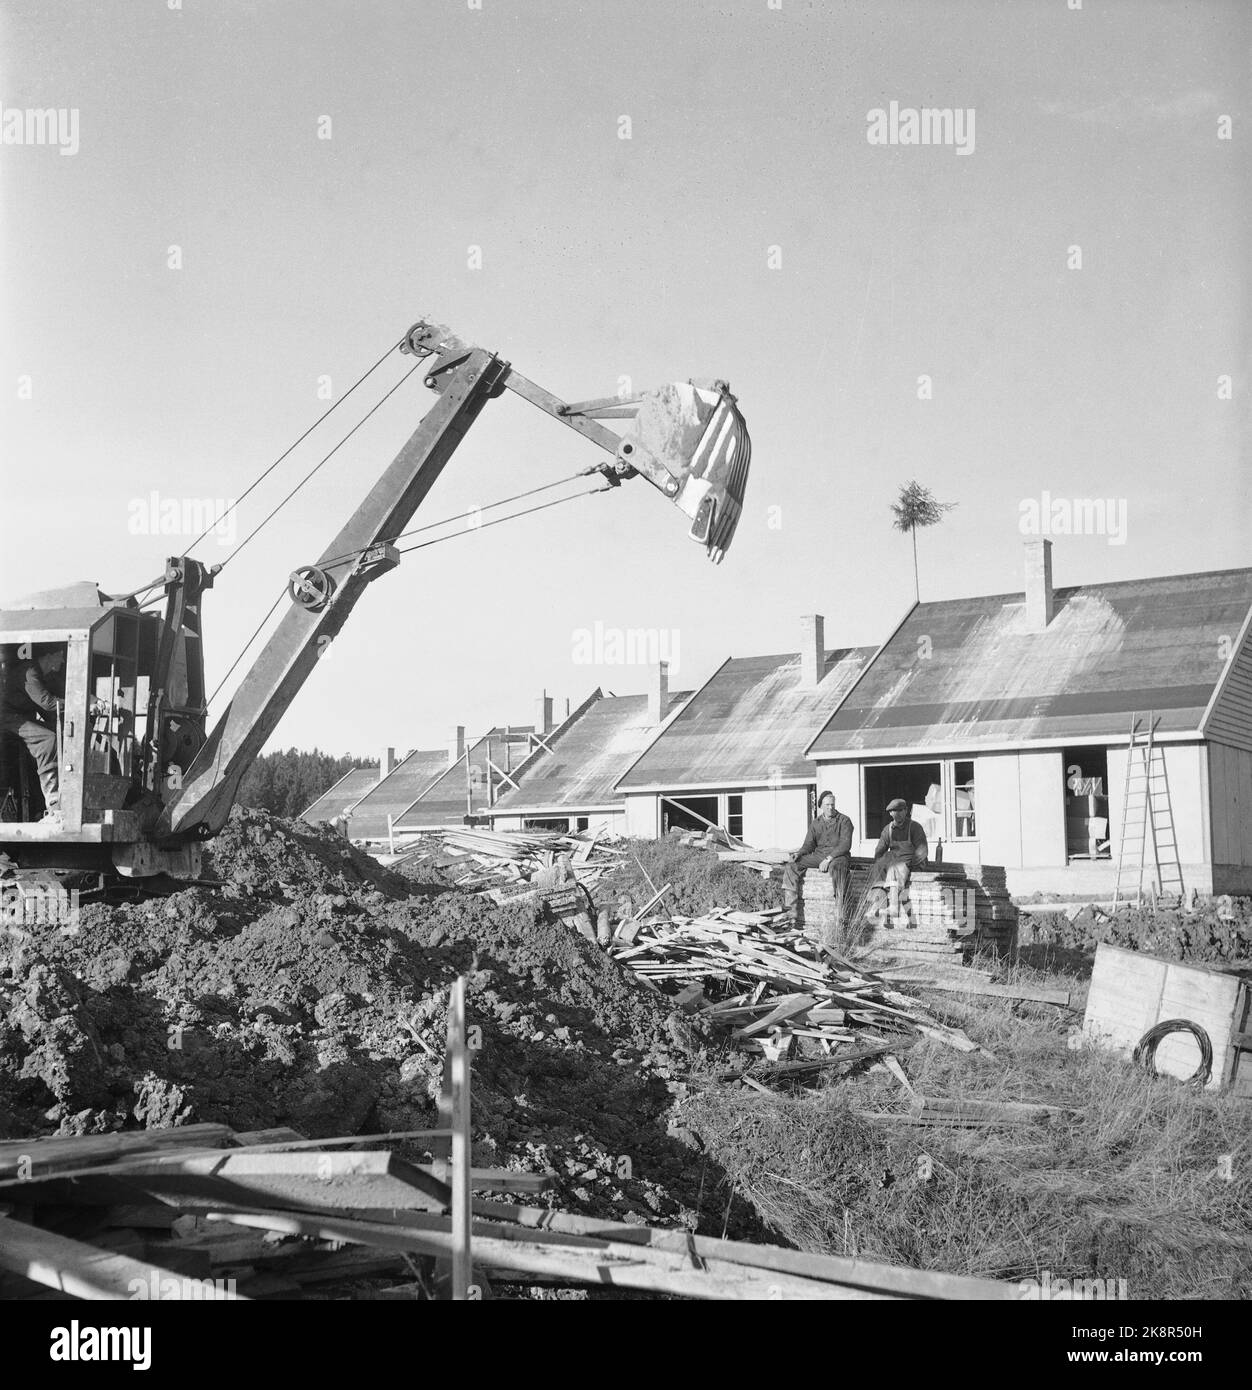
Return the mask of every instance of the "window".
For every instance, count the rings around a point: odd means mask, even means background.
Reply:
[[[1107,748],[1094,746],[1077,746],[1063,750],[1067,859],[1109,859],[1111,855],[1108,827],[1109,809]]]
[[[976,839],[977,835],[974,760],[945,760],[935,762],[886,764],[866,767],[863,774],[865,837],[877,839],[890,819],[885,808],[892,799],[902,798],[909,804],[913,817],[927,835],[933,857],[935,847],[940,841]]]
[[[902,797],[909,805],[929,806],[928,795],[934,803],[936,790],[942,786],[942,766],[939,762],[927,763],[883,765],[865,767],[864,774],[866,837],[876,839],[890,819],[885,807],[893,798]]]
[[[731,836],[742,840],[743,830],[743,807],[744,797],[742,792],[727,792],[708,795],[661,797],[662,835],[674,829],[704,831],[714,827],[721,827]]]
[[[662,833],[677,829],[702,831],[708,829],[710,823],[718,825],[719,797],[715,795],[686,797],[664,797],[661,802],[662,818]]]
[[[523,818],[522,828],[526,831],[546,831],[551,830],[555,831],[568,832],[569,828],[569,819],[565,817],[558,818],[554,817],[546,818]]]
[[[953,762],[953,837],[957,839],[977,838],[974,766],[973,761]]]

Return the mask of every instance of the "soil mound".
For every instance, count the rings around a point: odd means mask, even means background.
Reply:
[[[1127,908],[1112,914],[1084,905],[1071,920],[1064,912],[1031,913],[1029,904],[1022,904],[1019,931],[1020,943],[1090,953],[1102,942],[1165,958],[1211,965],[1246,964],[1252,961],[1252,899],[1213,899],[1194,910]]]
[[[0,1138],[219,1121],[242,1130],[288,1125],[313,1137],[433,1127],[445,1037],[447,989],[458,974],[468,975],[468,1021],[480,1046],[473,1061],[475,1163],[556,1170],[563,1180],[551,1201],[605,1216],[695,1221],[705,1176],[699,1156],[665,1132],[679,1075],[702,1063],[704,1041],[671,1004],[566,925],[535,920],[531,907],[512,908],[391,873],[330,831],[239,809],[211,848],[211,883],[122,905],[83,905],[76,931],[45,927],[0,946]]]

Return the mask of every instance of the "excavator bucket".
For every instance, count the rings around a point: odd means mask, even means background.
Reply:
[[[746,424],[726,383],[719,381],[705,387],[690,382],[669,384],[642,396],[632,427],[618,452],[619,459],[634,466],[665,492],[691,520],[690,537],[705,546],[710,559],[719,564],[731,543],[741,514],[750,464],[751,446]]]

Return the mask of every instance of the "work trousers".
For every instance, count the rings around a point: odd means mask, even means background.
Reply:
[[[806,870],[818,867],[825,856],[817,851],[786,863],[784,875],[784,903],[787,910],[794,910],[798,904],[801,884]],[[850,870],[850,857],[840,856],[832,859],[829,870],[837,901],[842,893],[845,913],[849,892]]]
[[[59,787],[56,730],[46,725],[30,719],[19,721],[6,721],[1,727],[7,732],[14,732],[20,737],[34,759],[47,809],[52,810],[59,806]]]

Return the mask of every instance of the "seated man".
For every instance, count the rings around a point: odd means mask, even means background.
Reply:
[[[887,807],[890,818],[875,848],[871,884],[878,886],[880,894],[884,886],[893,897],[907,885],[913,869],[924,867],[928,856],[928,840],[922,828],[912,820],[908,803],[901,798],[894,798]]]
[[[21,648],[11,649],[0,663],[0,730],[17,733],[34,758],[45,803],[45,822],[60,821],[60,807],[56,724],[63,702],[63,687],[56,677],[65,669],[65,646],[53,645],[38,650],[38,655],[22,657]]]
[[[813,868],[830,873],[841,918],[845,915],[848,892],[853,824],[848,817],[837,811],[834,792],[826,791],[819,797],[817,819],[812,822],[802,846],[790,855],[784,874],[784,904],[786,911],[794,917],[798,906],[800,887],[806,869]]]

